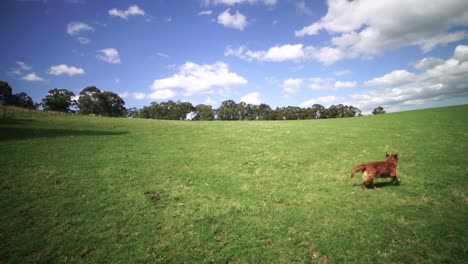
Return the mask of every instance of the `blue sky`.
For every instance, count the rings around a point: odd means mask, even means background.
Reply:
[[[359,107],[365,114],[380,105],[390,112],[438,106],[468,103],[468,4],[465,0],[405,1],[385,0],[335,1],[275,0],[212,0],[102,1],[80,0],[8,0],[0,2],[0,58],[0,79],[8,82],[15,93],[25,91],[37,102],[46,96],[49,89],[66,88],[78,95],[81,89],[90,86],[117,93],[124,99],[127,108],[148,106],[152,101],[182,100],[197,104],[203,103],[218,107],[223,100],[230,99],[256,104],[267,103],[273,108],[288,105],[307,107],[317,102],[327,107],[332,104],[349,104]]]

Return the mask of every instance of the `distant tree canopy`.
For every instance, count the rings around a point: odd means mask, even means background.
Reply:
[[[80,93],[80,96],[78,100],[78,108],[80,109],[80,113],[86,115],[91,114],[114,117],[124,116],[126,113],[125,103],[122,98],[118,95],[112,92],[108,91],[101,92],[98,88],[94,86],[84,88]]]
[[[219,120],[295,120],[312,119],[337,118],[361,116],[361,112],[357,107],[340,104],[338,105],[331,105],[328,109],[319,104],[315,104],[308,108],[302,108],[294,106],[282,107],[278,107],[274,110],[267,104],[254,105],[243,102],[237,103],[232,100],[224,100],[218,109],[214,109],[210,106],[202,104],[192,107],[191,103],[178,101],[176,102],[170,101],[158,103],[154,102],[138,111],[138,117],[145,118],[175,120],[186,120],[187,114],[191,114],[191,120],[213,120],[216,118]]]
[[[140,111],[140,117],[145,118],[157,119],[176,120],[185,120],[188,113],[190,113],[195,110],[191,103],[187,102],[181,102],[179,101],[175,102],[171,100],[165,102],[158,103],[153,101],[150,106],[143,107]]]
[[[319,104],[313,104],[311,107],[303,108],[295,106],[279,107],[273,109],[268,105],[263,103],[258,105],[248,104],[244,102],[237,103],[233,100],[227,100],[223,101],[218,109],[213,109],[212,106],[201,104],[194,106],[189,102],[176,101],[154,102],[140,109],[134,107],[127,110],[125,107],[125,103],[121,97],[114,92],[106,91],[102,91],[94,86],[90,86],[83,89],[79,94],[79,98],[77,102],[73,100],[74,93],[65,89],[51,89],[46,97],[42,99],[42,105],[45,110],[71,112],[70,108],[75,106],[79,109],[78,113],[85,115],[93,114],[102,116],[117,117],[132,117],[173,120],[212,120],[216,119],[223,120],[292,120],[338,118],[361,116],[361,110],[351,105],[342,105],[344,104],[332,105],[327,108]],[[0,105],[12,105],[27,108],[35,108],[35,105],[30,96],[23,92],[16,94],[12,94],[12,89],[7,82],[0,81]],[[372,114],[380,114],[385,113],[384,108],[380,106],[375,108]]]
[[[372,111],[373,116],[374,115],[381,114],[385,114],[386,112],[383,107],[380,106],[376,108]]]
[[[13,96],[12,91],[12,89],[8,83],[3,81],[0,81],[0,105],[9,105],[12,97]]]
[[[227,101],[223,101],[218,111],[218,119],[223,120],[239,120],[240,118],[239,112],[237,110],[238,108],[236,103],[232,100],[225,100]]]
[[[22,92],[16,94],[12,94],[12,89],[8,83],[3,81],[0,81],[0,104],[3,105],[9,105],[14,106],[31,109],[35,109],[36,107],[31,97],[26,94],[28,93]]]
[[[35,109],[36,107],[31,97],[26,94],[28,93],[22,92],[15,94],[12,97],[11,101],[11,105],[20,107],[25,108],[31,109]]]
[[[44,110],[50,111],[69,112],[71,111],[71,107],[76,105],[76,101],[72,100],[75,95],[74,93],[66,89],[61,89],[55,88],[48,91],[49,94],[46,97],[42,99],[42,105],[44,108]]]
[[[139,109],[135,107],[133,107],[128,109],[127,108],[126,115],[127,117],[131,118],[138,117],[139,115]]]
[[[214,117],[214,112],[211,105],[200,104],[196,106],[195,107],[195,112],[196,116],[195,116],[194,120],[204,120],[202,121],[210,120],[214,120],[215,116]]]
[[[101,103],[102,99],[100,98],[101,94],[101,91],[97,88],[93,86],[92,86],[84,88],[80,93],[80,96],[78,100],[78,107],[80,111],[80,113],[85,115],[92,114],[98,114],[102,112],[101,107]]]

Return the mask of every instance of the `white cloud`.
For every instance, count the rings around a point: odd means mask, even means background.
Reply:
[[[33,82],[37,82],[44,81],[46,80],[36,74],[37,73],[33,72],[28,74],[21,78],[24,79],[22,80]]]
[[[429,58],[424,58],[415,64],[414,67],[419,70],[425,70],[430,69],[436,67],[436,66],[444,63],[444,60],[440,59],[441,58],[427,57]]]
[[[302,87],[306,87],[315,91],[334,91],[340,89],[347,89],[357,87],[358,83],[354,81],[337,81],[333,78],[323,78],[313,77],[311,78],[291,78],[283,81],[282,85],[282,89],[283,93],[288,94],[294,94],[299,92]]]
[[[136,93],[132,93],[133,98],[138,99],[140,100],[145,98],[146,96],[146,94],[141,92],[134,92]]]
[[[282,91],[287,94],[294,94],[299,92],[301,88],[303,81],[303,79],[299,78],[291,78],[284,81],[283,80],[282,89],[283,87]]]
[[[306,87],[315,91],[334,91],[340,89],[347,89],[356,87],[358,84],[354,81],[337,81],[333,78],[323,78],[313,77],[311,78],[292,78],[284,80],[282,84],[282,89],[283,93],[287,94],[295,94],[300,91],[302,87]]]
[[[73,66],[69,66],[65,64],[61,64],[59,65],[51,66],[49,69],[48,74],[55,75],[60,75],[65,74],[71,76],[76,75],[80,75],[85,73],[84,69],[75,67]]]
[[[224,54],[226,56],[235,56],[245,60],[252,61],[252,60],[272,62],[277,62],[292,61],[297,62],[311,59],[315,59],[326,65],[330,65],[346,57],[351,57],[353,54],[348,54],[339,48],[327,47],[318,48],[313,46],[305,46],[302,44],[285,44],[280,46],[274,46],[266,50],[253,51],[249,50],[244,46],[240,46],[239,48],[235,49],[230,46],[227,47]]]
[[[260,56],[259,60],[270,61],[279,61],[296,60],[300,60],[305,58],[305,53],[303,49],[303,45],[301,44],[291,45],[287,44],[282,46],[277,46],[271,47],[268,51],[264,52],[266,53],[260,52]]]
[[[232,6],[236,4],[240,4],[247,3],[252,4],[261,3],[268,6],[272,6],[276,5],[277,1],[278,0],[214,0],[214,4],[223,4],[227,5]]]
[[[310,15],[314,14],[310,7],[306,4],[305,0],[297,0],[296,3],[296,10],[297,10],[299,14]]]
[[[438,35],[432,37],[428,37],[420,40],[416,40],[414,43],[415,45],[419,45],[421,50],[425,53],[426,53],[432,50],[436,47],[439,46],[443,46],[451,43],[460,41],[467,38],[468,36],[468,32],[464,31],[455,31],[457,32],[447,33],[442,33]]]
[[[121,62],[119,53],[118,52],[115,48],[106,48],[108,49],[103,49],[98,51],[98,53],[97,58],[104,61],[114,64],[117,64]]]
[[[94,31],[94,28],[87,24],[82,22],[72,22],[67,25],[67,33],[72,36],[74,36],[78,35],[84,31]]]
[[[412,106],[425,104],[429,102],[468,97],[468,84],[466,81],[468,78],[468,62],[464,56],[462,56],[464,50],[468,50],[468,46],[462,45],[458,45],[455,50],[452,58],[447,59],[441,63],[438,58],[431,58],[432,61],[437,61],[437,63],[427,67],[420,67],[424,71],[419,74],[407,73],[399,74],[395,74],[395,71],[367,82],[365,84],[378,87],[364,93],[351,95],[352,104],[360,108],[365,113],[369,113],[374,108],[380,105],[392,111],[404,109]],[[404,76],[412,76],[408,79]],[[386,85],[382,88],[378,88],[382,85]]]
[[[331,47],[323,47],[319,49],[318,49],[314,47],[314,48],[309,49],[311,50],[310,52],[315,59],[321,62],[326,65],[330,65],[343,58],[348,55],[340,49]]]
[[[328,13],[318,21],[295,32],[296,36],[317,35],[320,31],[325,30],[333,36],[330,46],[317,49],[318,53],[314,58],[326,64],[331,64],[339,60],[347,58],[369,58],[390,49],[411,45],[418,46],[422,52],[427,52],[438,46],[459,41],[468,38],[468,32],[464,30],[451,31],[455,26],[468,26],[468,7],[465,0],[453,0],[449,1],[441,0],[431,1],[430,5],[424,0],[403,1],[383,0],[378,1],[368,0],[354,1],[342,0],[328,1]],[[330,54],[334,58],[327,58]]]
[[[260,93],[256,92],[252,92],[244,96],[240,99],[242,103],[243,102],[244,102],[248,104],[259,105],[261,102],[260,97]]]
[[[244,59],[249,59],[248,57],[243,54],[246,52],[246,48],[247,47],[243,46],[238,47],[240,48],[234,49],[230,46],[227,46],[225,52],[224,51],[224,56],[235,56]]]
[[[169,58],[169,55],[165,54],[166,53],[157,52],[156,55],[163,58]]]
[[[19,67],[14,67],[10,68],[9,74],[18,75],[23,75],[24,71],[27,71],[32,70],[32,67],[23,62],[19,61],[16,61],[16,63],[18,66]]]
[[[209,97],[207,97],[203,103],[204,104],[213,106],[217,104],[217,102]]]
[[[416,75],[405,70],[396,70],[381,77],[378,77],[368,81],[364,83],[369,86],[388,86],[400,84],[412,81],[416,76]]]
[[[82,44],[88,44],[92,41],[88,38],[84,37],[77,37],[78,42],[80,42]]]
[[[82,35],[83,33],[89,31],[94,31],[94,28],[87,24],[83,22],[72,22],[67,25],[67,33],[71,36],[75,38],[80,44],[87,44],[91,42],[90,38],[84,37]]]
[[[468,61],[468,46],[460,45],[458,46],[457,46],[454,52],[454,59],[458,59],[456,60],[463,62]]]
[[[321,97],[316,97],[306,101],[300,104],[300,107],[305,108],[312,106],[314,104],[321,104],[325,106],[326,107],[328,107],[333,104],[343,99],[335,96],[323,96]]]
[[[19,61],[16,62],[21,69],[27,71],[33,69],[31,68],[33,67],[29,66],[23,62]]]
[[[155,80],[151,87],[154,90],[183,89],[182,91],[185,96],[190,96],[196,94],[200,94],[213,93],[215,87],[226,88],[247,84],[247,80],[241,76],[229,71],[229,66],[221,61],[211,65],[201,65],[191,62],[186,62],[179,68],[179,72],[171,77]]]
[[[128,19],[129,16],[144,15],[145,15],[145,11],[136,5],[133,5],[129,7],[128,6],[127,10],[121,10],[114,8],[108,11],[108,14],[111,16],[119,17],[123,19]]]
[[[129,97],[140,100],[142,99],[146,99],[144,98],[149,97],[149,94],[147,97],[147,94],[140,92],[135,92],[131,93],[127,92],[124,92],[119,94],[119,96],[122,98],[127,98]]]
[[[311,89],[314,90],[322,90],[329,91],[334,90],[337,88],[334,83],[335,81],[335,79],[331,78],[320,78],[314,77],[316,78],[310,78],[307,80],[308,82],[307,86]]]
[[[346,82],[339,81],[335,82],[334,86],[337,88],[353,88],[357,86],[357,83],[353,81],[354,82]]]
[[[176,96],[176,93],[169,89],[161,89],[163,90],[159,90],[152,92],[154,93],[149,94],[149,98],[153,100],[166,100],[172,98]]]
[[[234,56],[250,61],[254,60],[261,61],[277,62],[290,61],[299,61],[304,60],[310,57],[310,47],[305,47],[301,44],[287,44],[280,46],[274,46],[265,51],[255,51],[247,50],[243,45],[237,49],[233,49],[232,47],[228,46],[224,54],[226,56]]]
[[[214,12],[211,10],[202,10],[204,11],[200,11],[198,14],[198,16],[208,16],[212,14]]]
[[[130,96],[130,93],[128,92],[124,92],[117,94],[122,98],[126,98]]]
[[[347,69],[343,70],[336,71],[335,70],[334,75],[339,76],[347,75],[352,74],[352,71]]]
[[[221,24],[226,27],[237,29],[242,31],[247,25],[248,24],[246,16],[245,16],[238,11],[235,13],[231,15],[230,10],[229,8],[222,13],[218,16],[218,23]]]

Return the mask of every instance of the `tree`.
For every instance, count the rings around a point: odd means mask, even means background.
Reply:
[[[257,106],[254,110],[255,115],[255,119],[262,120],[270,120],[272,117],[272,110],[270,106],[266,104],[263,103]]]
[[[285,107],[275,107],[277,108],[273,111],[271,120],[284,120],[286,119],[285,114]]]
[[[187,114],[191,113],[191,112],[195,111],[195,107],[189,102],[180,102],[179,100],[176,104],[176,108],[177,116],[178,120],[184,120],[187,118]]]
[[[372,113],[374,115],[381,114],[385,114],[386,112],[383,107],[379,106],[380,107],[375,108]]]
[[[243,103],[245,104],[243,108],[243,115],[241,119],[242,120],[255,120],[257,119],[257,115],[256,114],[258,106],[256,105],[251,104],[247,104]]]
[[[285,108],[284,107],[283,112],[284,118],[287,120],[299,120],[304,119],[302,109],[299,107],[291,106],[289,106]]]
[[[139,117],[144,118],[154,119],[177,120],[185,120],[188,114],[195,111],[197,109],[189,102],[181,102],[179,101],[175,102],[170,100],[168,101],[159,103],[155,102],[151,102],[150,106],[144,107],[139,111]]]
[[[195,111],[197,115],[195,118],[195,120],[213,120],[214,118],[214,113],[212,107],[209,105],[200,104],[196,106],[195,107]]]
[[[0,81],[0,105],[9,105],[11,102],[13,94],[12,93],[12,89],[8,83],[3,81]]]
[[[126,110],[126,116],[130,118],[134,118],[139,117],[140,113],[140,112],[137,107],[133,107]]]
[[[35,105],[31,97],[26,94],[28,93],[22,92],[20,93],[14,94],[11,99],[10,105],[31,109],[35,109]]]
[[[314,104],[310,109],[310,115],[309,117],[313,119],[325,118],[326,117],[325,112],[326,114],[326,109],[323,105],[319,104]]]
[[[158,105],[160,105],[159,109],[160,113],[160,119],[173,120],[178,120],[178,114],[176,111],[176,104],[174,101],[170,100],[166,102],[162,102]]]
[[[22,92],[16,94],[12,94],[12,89],[8,83],[3,81],[0,81],[0,105],[9,105],[16,106],[24,108],[32,109],[36,109],[36,106],[33,101],[31,97],[26,94],[28,93]]]
[[[236,114],[238,118],[238,120],[246,120],[253,119],[253,106],[244,102],[241,102],[236,105]]]
[[[225,100],[227,101],[223,101],[218,111],[218,118],[221,120],[239,120],[239,115],[237,107],[237,104],[232,100]]]
[[[342,112],[342,116],[340,117],[353,117],[361,115],[361,111],[357,108],[353,106],[344,105],[343,108]]]
[[[101,91],[97,88],[94,86],[84,88],[80,93],[80,96],[78,100],[78,107],[80,111],[80,113],[86,115],[90,114],[94,114],[99,115],[101,112]]]
[[[78,106],[80,110],[80,113],[87,115],[88,114],[93,114],[98,115],[115,117],[124,116],[126,111],[125,106],[124,108],[125,103],[122,98],[118,95],[112,92],[108,91],[101,92],[98,88],[94,86],[90,86],[83,89],[80,93],[80,97],[78,100]]]
[[[55,88],[48,91],[49,94],[43,99],[42,100],[42,105],[44,108],[44,110],[64,112],[69,112],[71,111],[70,107],[75,106],[77,102],[72,98],[76,95],[72,92],[65,89],[59,89]]]
[[[100,114],[104,116],[117,117],[123,117],[126,112],[126,108],[124,107],[125,103],[122,98],[118,95],[112,92],[106,91],[104,91],[100,96],[101,103],[100,101],[101,108],[100,106],[101,111]]]
[[[152,106],[146,106],[142,108],[139,112],[139,117],[142,118],[148,119],[153,118],[152,116],[151,107]]]
[[[327,118],[336,118],[360,116],[361,112],[358,108],[351,105],[346,105],[340,104],[331,106],[327,109],[323,105],[315,104],[308,108],[303,108],[294,106],[282,107],[278,107],[274,110],[267,104],[254,105],[243,102],[237,103],[232,100],[224,100],[218,109],[213,109],[209,106],[201,104],[194,107],[188,102],[176,102],[170,101],[158,103],[154,102],[149,106],[141,109],[139,115],[143,118],[151,118],[164,119],[181,120],[188,118],[191,120],[210,120],[217,118],[220,120],[297,120]]]

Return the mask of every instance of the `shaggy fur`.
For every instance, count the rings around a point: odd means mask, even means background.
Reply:
[[[376,178],[385,178],[389,177],[393,180],[391,181],[393,184],[401,182],[397,176],[397,172],[398,154],[388,154],[387,152],[385,161],[375,162],[371,162],[364,164],[359,165],[353,168],[350,175],[353,178],[354,174],[360,171],[363,171],[363,181],[361,185],[362,189],[365,191],[366,185],[370,184],[375,190],[377,188],[372,181]]]

